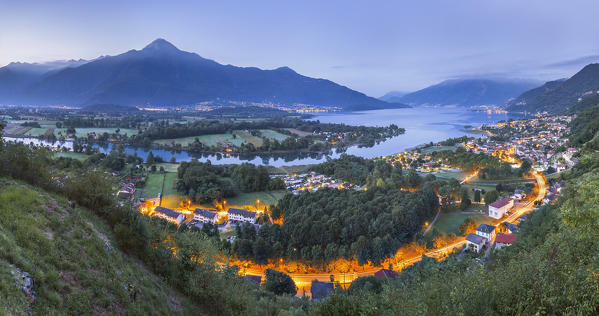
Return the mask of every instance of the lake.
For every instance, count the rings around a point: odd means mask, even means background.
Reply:
[[[362,147],[354,146],[346,149],[345,153],[366,158],[371,158],[398,153],[425,143],[440,141],[449,138],[467,135],[480,136],[467,133],[464,129],[465,125],[478,126],[482,124],[495,123],[502,120],[523,118],[522,114],[475,112],[460,108],[404,108],[345,113],[333,113],[314,116],[311,120],[318,120],[324,123],[343,123],[351,125],[386,126],[393,124],[406,129],[406,133],[379,143],[372,147]],[[140,157],[145,159],[150,151],[168,162],[173,156],[178,161],[188,161],[195,158],[201,161],[209,160],[215,164],[236,164],[247,162],[259,165],[283,166],[313,164],[320,163],[328,159],[339,157],[343,152],[335,151],[329,154],[294,154],[272,155],[236,155],[214,154],[199,154],[182,151],[178,152],[166,150],[142,148],[126,146],[125,151],[130,154],[136,153]],[[72,149],[72,142],[59,142],[51,143],[37,139],[4,137],[8,141],[15,141],[40,145],[65,147]],[[109,153],[114,144],[100,145],[93,145],[104,153]]]

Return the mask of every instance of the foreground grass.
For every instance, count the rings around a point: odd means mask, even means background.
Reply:
[[[119,250],[111,232],[104,223],[87,210],[79,207],[71,208],[62,197],[54,196],[38,189],[5,179],[0,179],[0,232],[0,291],[1,295],[0,314],[26,314],[29,310],[34,314],[45,315],[68,314],[72,315],[93,314],[187,314],[201,312],[184,297],[171,289],[143,266]],[[35,302],[27,298],[12,275],[17,268],[29,273],[34,280]]]

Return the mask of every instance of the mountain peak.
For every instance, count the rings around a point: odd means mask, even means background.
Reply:
[[[179,51],[179,49],[169,42],[164,39],[160,38],[158,38],[146,46],[144,47],[142,51],[156,51],[154,52],[163,51]]]

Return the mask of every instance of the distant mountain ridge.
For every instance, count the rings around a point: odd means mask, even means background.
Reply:
[[[599,94],[599,64],[589,64],[569,79],[549,82],[542,86],[524,93],[514,100],[510,102],[506,108],[510,111],[518,111],[539,112],[546,111],[552,113],[562,113],[577,109],[582,110],[586,107],[586,103],[580,104],[586,99]]]
[[[311,78],[299,74],[286,66],[272,70],[263,70],[253,67],[239,67],[221,64],[193,53],[182,51],[164,39],[157,39],[141,50],[132,50],[116,56],[106,56],[75,67],[69,67],[54,71],[13,83],[10,89],[0,90],[0,103],[31,104],[47,105],[54,104],[84,105],[101,104],[139,105],[143,104],[164,105],[185,105],[208,101],[240,101],[285,104],[309,104],[324,106],[338,106],[344,109],[361,110],[401,107],[407,107],[402,104],[393,104],[373,98],[328,80]],[[15,70],[0,68],[0,86],[8,84],[15,75]]]
[[[523,92],[539,85],[537,83],[529,81],[504,79],[500,80],[490,79],[451,79],[429,87],[405,95],[397,100],[410,105],[432,105],[447,106],[451,105],[462,106],[497,105],[504,105],[508,100],[517,96]]]
[[[387,102],[396,103],[403,103],[400,101],[402,97],[409,93],[410,92],[396,91],[391,91],[380,97],[379,98],[379,99]]]

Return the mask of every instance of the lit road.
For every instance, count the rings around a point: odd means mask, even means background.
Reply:
[[[339,273],[323,273],[301,274],[289,274],[297,285],[298,289],[298,295],[301,295],[303,290],[309,291],[310,285],[313,280],[329,282],[332,276],[336,282],[347,285],[359,277],[371,276],[381,269],[380,267],[374,268],[370,267],[361,272]],[[546,195],[547,191],[545,179],[542,173],[535,173],[534,176],[538,185],[538,194],[533,200],[522,205],[515,206],[513,211],[508,217],[498,220],[496,224],[503,222],[514,222],[523,214],[531,211],[535,208],[534,201],[541,199]],[[465,244],[465,238],[463,240],[453,243],[442,248],[433,250],[422,255],[430,257],[443,257],[456,249],[461,249]],[[394,267],[399,268],[403,268],[411,265],[421,260],[423,256],[417,256],[412,258],[407,259],[394,263]],[[263,269],[257,268],[250,268],[242,270],[245,275],[252,275],[264,277]]]

